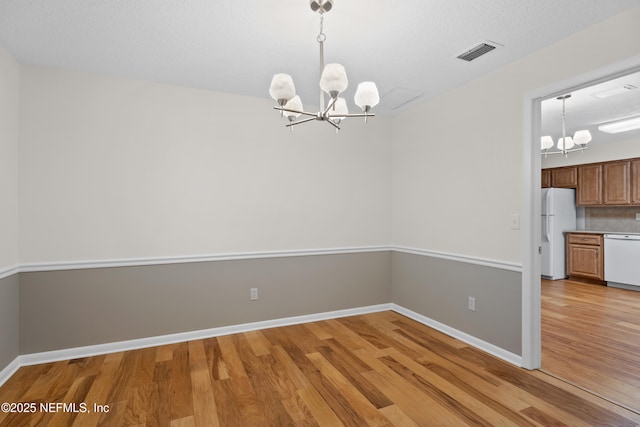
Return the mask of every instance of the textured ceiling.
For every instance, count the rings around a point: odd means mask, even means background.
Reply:
[[[318,105],[318,44],[319,16],[311,11],[306,0],[0,0],[0,43],[22,63],[124,76],[244,95],[268,98],[268,87],[273,73],[284,72],[292,75],[305,105]],[[373,0],[335,0],[334,8],[325,15],[325,62],[341,62],[346,68],[351,83],[345,95],[353,112],[352,98],[358,82],[371,79],[377,83],[382,97],[377,113],[393,115],[412,104],[399,105],[411,98],[427,98],[451,89],[613,15],[640,4],[640,0],[423,0],[384,1]],[[454,58],[459,54],[486,40],[504,45],[470,63]]]

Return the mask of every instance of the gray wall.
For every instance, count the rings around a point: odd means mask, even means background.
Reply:
[[[392,253],[392,302],[518,355],[522,355],[521,334],[521,273],[461,262],[424,256],[396,252]],[[476,297],[476,312],[468,311],[467,306],[469,296]]]
[[[386,303],[392,302],[521,356],[521,273],[431,257],[395,252],[364,253],[208,262],[22,273],[0,280],[0,369],[4,368],[18,355],[135,339]],[[469,295],[476,298],[477,311],[473,312],[466,309]],[[259,287],[259,301],[249,301],[251,287]]]
[[[0,370],[4,369],[11,362],[19,355],[19,314],[18,310],[19,304],[19,285],[18,274],[16,274],[5,278],[0,279]]]
[[[192,263],[166,265],[20,273],[20,353],[24,354],[135,339],[294,316],[380,304],[390,302],[391,256],[389,252],[364,253]],[[259,301],[249,301],[251,287],[259,287]]]

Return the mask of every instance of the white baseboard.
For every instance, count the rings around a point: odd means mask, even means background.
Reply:
[[[18,356],[19,366],[25,366],[86,357],[145,348],[226,335],[311,322],[383,311],[391,310],[391,303],[356,308],[276,319],[215,328],[153,337],[88,346],[29,354]]]
[[[10,377],[14,375],[17,370],[22,366],[20,362],[20,356],[18,356],[10,363],[5,368],[0,371],[0,386],[2,386]]]
[[[391,303],[391,310],[410,318],[468,344],[518,367],[522,367],[522,357],[507,351],[501,348],[463,332],[420,314],[398,305]]]

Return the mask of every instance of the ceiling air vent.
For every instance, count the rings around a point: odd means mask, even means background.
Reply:
[[[457,56],[457,58],[469,62],[495,49],[497,46],[483,42],[469,50]]]

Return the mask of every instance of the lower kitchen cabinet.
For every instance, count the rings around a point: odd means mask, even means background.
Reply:
[[[567,245],[566,252],[567,264],[567,273],[571,279],[587,281],[594,283],[605,284],[604,279],[604,246],[602,234],[574,233],[567,233],[566,239]]]

